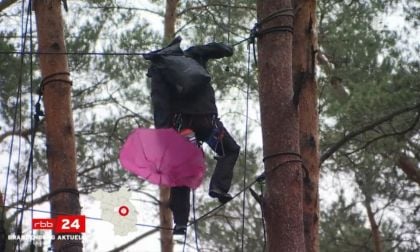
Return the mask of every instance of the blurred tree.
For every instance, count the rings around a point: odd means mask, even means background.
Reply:
[[[347,191],[356,190],[357,192],[351,200],[353,207],[341,209],[342,214],[348,215],[356,210],[360,221],[357,226],[365,229],[368,222],[369,232],[359,232],[363,237],[346,237],[347,242],[357,244],[362,250],[387,251],[411,251],[419,249],[420,241],[416,238],[419,220],[417,212],[419,203],[418,186],[415,182],[419,161],[416,148],[419,143],[418,133],[420,128],[419,119],[420,107],[419,98],[419,58],[409,52],[418,46],[410,44],[406,34],[386,28],[386,18],[403,6],[407,8],[418,8],[418,3],[402,1],[344,1],[319,1],[319,34],[320,52],[318,56],[321,66],[319,81],[321,88],[320,113],[325,119],[321,124],[321,144],[324,177],[343,176],[354,178],[354,182],[342,188]],[[355,225],[346,218],[324,215],[323,220],[321,250],[328,244],[329,251],[342,251],[345,245],[330,242],[334,234],[326,235],[327,224],[333,221],[342,227]],[[411,20],[414,13],[406,12],[393,15],[406,15],[407,20]],[[384,19],[384,26],[380,27],[374,25]],[[365,241],[370,244],[362,245],[359,241]],[[412,25],[407,21],[406,26]]]

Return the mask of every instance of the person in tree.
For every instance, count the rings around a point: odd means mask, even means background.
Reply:
[[[193,46],[184,51],[179,46],[181,39],[178,37],[165,48],[150,53],[144,57],[152,62],[147,74],[151,79],[151,95],[155,128],[174,128],[181,133],[187,130],[192,130],[199,143],[206,142],[217,155],[217,163],[211,178],[209,189],[209,196],[217,199],[223,204],[231,200],[232,196],[228,193],[233,176],[233,170],[239,154],[240,148],[219,119],[214,90],[210,82],[210,77],[206,69],[207,62],[211,59],[217,59],[225,57],[230,57],[233,53],[233,48],[221,43],[211,43],[204,45]],[[185,234],[190,210],[190,187],[171,187],[170,206],[173,213],[175,225],[173,234]],[[183,64],[186,68],[182,69]]]

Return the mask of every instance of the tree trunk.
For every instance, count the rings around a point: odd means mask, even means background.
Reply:
[[[172,225],[173,221],[172,217],[172,213],[169,207],[170,188],[161,185],[160,190],[160,203],[159,207],[160,213],[160,225],[162,228],[160,229],[161,243],[161,252],[173,252],[173,244]],[[178,0],[166,0],[166,6],[164,24],[164,43],[169,42],[173,38],[175,33],[176,11]]]
[[[173,250],[173,245],[172,224],[173,220],[172,219],[172,214],[170,209],[169,207],[170,187],[160,186],[160,202],[159,206],[160,214],[160,222],[161,230],[160,228],[161,246],[161,251],[164,252],[172,252]]]
[[[315,79],[315,53],[317,45],[315,12],[316,8],[316,0],[295,0],[294,6],[295,12],[293,50],[293,77],[295,94],[298,98],[299,118],[300,151],[303,161],[308,173],[304,179],[303,188],[303,213],[304,229],[306,252],[312,252],[319,251],[319,200],[318,194],[319,174],[319,144],[317,100],[317,85]]]
[[[74,129],[72,114],[71,101],[71,87],[69,79],[66,51],[64,40],[63,21],[61,14],[61,1],[53,1],[37,0],[33,2],[36,15],[39,49],[39,55],[41,74],[45,82],[43,92],[44,98],[46,129],[46,138],[50,191],[54,195],[50,197],[51,211],[52,219],[59,215],[79,215],[81,209],[77,193],[76,157]],[[71,241],[53,240],[52,245],[54,251],[83,251],[82,241]]]
[[[174,37],[175,33],[175,25],[177,17],[176,11],[177,9],[177,5],[179,0],[166,0],[166,6],[164,24],[164,43],[168,42]]]
[[[403,154],[400,154],[399,158],[398,156],[397,164],[400,169],[407,175],[408,179],[409,179],[415,182],[420,186],[420,170],[417,168],[415,163],[407,156]]]
[[[365,206],[367,210],[368,217],[371,228],[373,242],[374,248],[374,252],[383,252],[382,247],[380,234],[379,227],[374,217],[374,214],[371,207],[369,199],[365,201]]]
[[[277,154],[288,152],[299,153],[298,111],[293,101],[292,72],[292,41],[293,37],[290,32],[272,32],[259,37],[258,42],[259,76],[259,89],[261,112],[261,119],[263,138],[263,152],[265,157],[270,157],[265,159],[265,169],[267,181],[267,189],[264,196],[264,210],[267,227],[267,245],[268,251],[292,251],[297,252],[305,250],[303,224],[302,199],[302,170],[300,162],[286,162],[299,159],[294,155],[287,155]],[[258,0],[257,5],[257,13],[260,20],[269,15],[292,7],[290,0]],[[292,26],[293,18],[289,16],[281,16],[270,20],[262,25],[261,30],[273,27],[286,26]]]

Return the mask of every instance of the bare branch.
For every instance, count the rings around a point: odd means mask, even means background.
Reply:
[[[1,142],[8,137],[13,135],[22,137],[27,140],[29,140],[28,137],[30,135],[31,131],[30,129],[24,129],[20,131],[8,131],[0,135],[0,142]]]
[[[219,4],[207,4],[209,5],[201,4],[203,5],[193,6],[189,7],[179,12],[177,15],[179,17],[186,14],[187,12],[199,10],[200,11],[204,9],[207,9],[211,7],[220,7],[227,8],[244,9],[254,11],[255,11],[255,8],[245,5],[237,5]]]
[[[135,11],[146,12],[162,17],[163,17],[163,13],[158,11],[150,10],[152,9],[133,7],[128,7],[120,6],[116,5],[118,6],[89,6],[88,8],[92,9],[96,9],[111,10],[109,9],[122,10]]]
[[[4,10],[11,5],[17,2],[17,0],[2,0],[4,1],[0,1],[0,12]]]
[[[399,115],[415,110],[420,108],[420,103],[412,106],[407,107],[403,108],[383,117],[378,119],[367,125],[359,129],[349,133],[346,135],[339,141],[333,145],[328,148],[321,156],[320,160],[320,164],[321,164],[332,155],[339,149],[348,142],[359,135],[363,133],[373,129],[379,125],[390,120]]]
[[[381,131],[383,134],[368,141],[361,147],[346,154],[350,155],[365,149],[366,148],[371,144],[384,138],[392,137],[394,136],[403,135],[413,130],[419,121],[420,119],[420,112],[419,112],[411,125],[407,128],[401,131],[396,131],[392,133],[386,133],[382,131]]]
[[[12,136],[13,135],[22,137],[29,142],[29,137],[31,133],[31,129],[23,129],[19,131],[9,131],[5,132],[2,134],[0,134],[0,143],[8,137]],[[38,132],[42,131],[42,128],[44,120],[43,118],[38,124],[38,127],[36,128],[36,132]]]

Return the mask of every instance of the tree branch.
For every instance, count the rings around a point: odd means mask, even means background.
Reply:
[[[0,142],[1,142],[8,137],[13,135],[22,137],[28,140],[28,136],[30,135],[31,131],[31,129],[24,129],[20,131],[8,131],[2,134],[0,134]]]
[[[176,14],[179,17],[191,11],[207,9],[210,7],[219,7],[228,8],[245,9],[255,11],[255,8],[249,7],[251,6],[241,5],[237,5],[219,4],[209,4],[207,5],[203,4],[201,5],[188,7]]]
[[[328,148],[321,156],[320,160],[320,164],[321,164],[332,155],[339,149],[348,142],[357,136],[365,132],[373,129],[377,126],[392,119],[397,116],[411,111],[420,108],[420,103],[412,106],[407,107],[403,108],[383,117],[378,119],[367,125],[355,131],[351,132],[346,135],[339,141],[333,145]]]
[[[17,2],[17,0],[2,0],[4,1],[0,1],[0,12],[4,10],[11,5]]]
[[[29,142],[29,137],[31,133],[31,129],[24,129],[20,131],[9,131],[5,132],[2,134],[0,134],[0,143],[8,137],[13,135],[22,137]],[[38,127],[35,130],[35,132],[40,132],[42,128],[42,125],[44,121],[44,119],[43,119],[38,123]]]
[[[399,135],[403,135],[413,130],[419,121],[420,119],[420,112],[419,112],[411,125],[407,128],[401,131],[396,131],[392,133],[388,133],[388,134],[383,132],[383,135],[381,135],[372,139],[367,142],[361,147],[357,149],[347,153],[347,155],[351,155],[352,154],[360,151],[366,148],[371,144],[384,138],[391,137]]]
[[[98,6],[92,5],[94,6],[88,6],[88,8],[93,9],[102,9],[106,10],[111,9],[122,10],[137,11],[146,12],[157,15],[161,17],[163,17],[163,13],[161,12],[155,11],[145,8],[132,7],[118,6],[120,5],[112,6]]]

